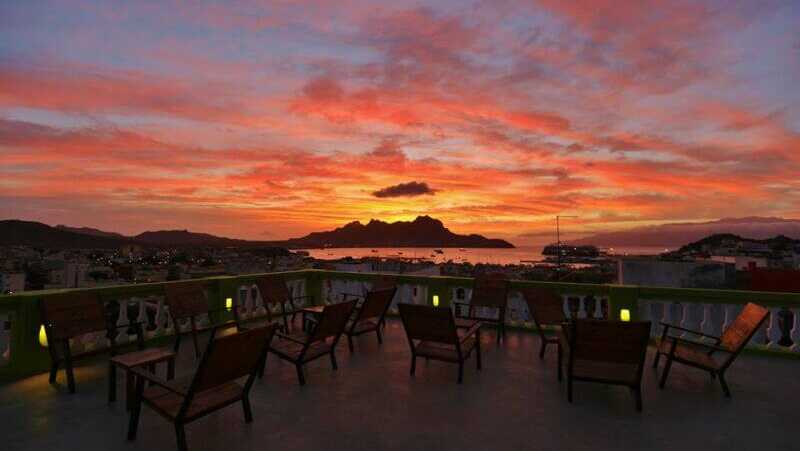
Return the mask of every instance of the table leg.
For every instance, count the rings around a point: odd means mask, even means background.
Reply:
[[[130,370],[126,369],[125,373],[126,385],[126,410],[130,411],[132,408],[132,401],[135,395],[135,376]]]

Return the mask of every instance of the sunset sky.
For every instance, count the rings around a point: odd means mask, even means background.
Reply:
[[[555,215],[576,215],[568,221],[570,232],[613,231],[640,225],[758,215],[800,218],[800,1],[591,0],[383,2],[365,1],[194,2],[136,1],[0,1],[0,219],[17,218],[132,233],[173,227],[249,239],[281,239],[371,218],[398,220],[429,213],[458,233],[480,233],[522,244],[552,240]]]

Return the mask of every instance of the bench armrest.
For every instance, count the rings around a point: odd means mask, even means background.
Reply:
[[[140,367],[135,367],[130,369],[136,376],[176,394],[180,395],[184,397],[188,395],[188,390],[184,387],[172,381],[168,381]]]
[[[664,322],[658,323],[665,328],[665,333],[670,329],[675,329],[693,334],[693,335],[697,335],[702,337],[711,338],[719,342],[719,337],[714,336],[690,329]]]

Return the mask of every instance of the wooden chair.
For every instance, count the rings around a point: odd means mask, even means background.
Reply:
[[[653,368],[657,368],[661,355],[666,357],[666,364],[659,384],[660,388],[664,388],[673,362],[677,362],[707,371],[711,374],[712,378],[718,378],[726,398],[731,396],[729,388],[725,379],[725,373],[750,340],[763,324],[769,315],[768,309],[753,303],[748,303],[730,326],[726,328],[720,338],[666,323],[660,323],[664,328],[656,356],[654,360]],[[712,342],[698,342],[675,336],[668,335],[671,329],[688,333],[703,338],[711,339]]]
[[[642,411],[641,386],[642,374],[650,332],[651,323],[638,321],[632,322],[612,321],[588,319],[579,319],[563,325],[561,336],[563,341],[559,349],[558,380],[562,379],[563,353],[567,353],[567,385],[568,401],[572,403],[573,381],[581,381],[628,386],[634,393],[637,411]]]
[[[394,298],[397,288],[391,287],[389,288],[379,289],[368,292],[363,302],[355,308],[354,316],[349,322],[345,330],[348,340],[348,346],[351,353],[354,349],[353,342],[353,337],[372,332],[376,333],[379,344],[382,344],[381,328],[385,321],[386,314]]]
[[[304,329],[311,329],[316,323],[320,314],[324,308],[324,305],[304,307],[301,311],[302,315],[301,319]],[[381,276],[373,282],[369,292],[388,289],[397,289],[397,284],[393,278],[385,276]],[[356,316],[359,312],[362,305],[369,293],[365,294],[351,293],[344,292],[339,294],[342,298],[342,302],[352,299],[356,300],[357,304],[350,321],[354,321]],[[385,314],[380,320],[379,324],[383,329],[385,326]],[[352,352],[352,344],[351,335],[348,335],[348,342]]]
[[[283,278],[275,276],[267,276],[258,279],[255,283],[262,299],[267,313],[267,321],[272,323],[272,307],[276,305],[280,305],[281,314],[283,321],[284,331],[289,332],[290,326],[288,316],[291,315],[291,322],[294,323],[296,315],[299,311],[295,305],[295,301],[301,299],[307,299],[306,303],[313,303],[313,296],[308,295],[302,296],[293,296],[288,288]],[[285,309],[287,304],[290,306],[290,310]]]
[[[463,369],[464,363],[470,356],[473,350],[476,352],[477,369],[481,370],[480,334],[481,322],[476,322],[468,329],[458,328],[451,309],[401,303],[398,308],[407,336],[412,355],[410,375],[414,376],[416,367],[416,360],[418,356],[436,360],[458,363],[458,384],[463,383]]]
[[[456,324],[458,328],[470,329],[478,322],[494,324],[497,328],[497,343],[499,344],[501,339],[505,339],[505,324],[508,293],[510,289],[509,282],[503,274],[489,274],[476,277],[474,283],[471,297],[468,303],[452,302],[455,308]],[[475,309],[489,309],[496,312],[497,316],[479,314]]]
[[[165,284],[165,302],[168,308],[175,333],[174,352],[178,354],[181,343],[181,337],[185,334],[180,331],[180,321],[188,319],[190,327],[189,332],[192,338],[196,358],[200,358],[199,333],[215,327],[238,327],[238,321],[219,325],[212,325],[202,328],[198,327],[198,317],[208,314],[211,323],[211,315],[214,311],[210,309],[203,285],[199,283]]]
[[[281,333],[276,334],[280,339],[270,345],[269,351],[282,359],[293,363],[296,368],[299,384],[305,386],[305,379],[303,369],[305,364],[329,354],[333,370],[337,371],[338,367],[335,356],[335,349],[355,306],[356,300],[341,303],[329,305],[325,307],[313,332],[309,333],[302,331],[292,335]],[[263,377],[264,368],[266,364],[266,359],[259,375]]]
[[[217,329],[212,329],[211,337],[196,372],[187,378],[168,381],[140,368],[133,370],[137,377],[136,394],[129,421],[128,440],[135,440],[142,404],[147,405],[174,425],[176,433],[178,450],[185,451],[187,447],[184,425],[234,403],[241,402],[246,423],[252,422],[252,416],[249,395],[254,379],[266,356],[267,349],[275,331],[275,326],[267,326],[231,334],[217,338]],[[248,377],[243,386],[236,381]],[[150,383],[149,387],[145,389],[145,382]]]
[[[552,326],[560,329],[562,323],[569,321],[564,313],[563,300],[559,294],[547,289],[529,287],[520,290],[527,304],[529,313],[541,338],[541,345],[539,355],[540,359],[543,359],[548,345],[554,344],[559,348],[560,342],[558,330],[556,334],[549,336],[544,331],[543,326]]]
[[[140,323],[134,322],[120,326],[113,325],[103,305],[95,294],[90,292],[73,292],[44,297],[40,303],[40,312],[46,335],[51,362],[49,378],[50,385],[55,383],[58,369],[63,363],[67,378],[69,392],[75,394],[76,390],[73,366],[73,362],[82,358],[94,356],[97,352],[89,352],[74,356],[69,343],[71,339],[90,333],[104,332],[109,341],[109,352],[112,357],[109,363],[108,384],[108,398],[110,403],[116,400],[116,361],[124,361],[132,366],[145,365],[152,366],[159,362],[167,361],[173,369],[174,361],[174,353],[164,348],[145,349],[143,331]],[[136,343],[138,351],[117,355],[118,351],[116,339],[118,328],[133,328],[137,338]],[[129,393],[132,386],[129,382]]]

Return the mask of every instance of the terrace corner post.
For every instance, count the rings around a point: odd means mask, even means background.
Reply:
[[[426,305],[433,306],[433,302],[434,296],[438,296],[438,306],[450,308],[452,300],[451,297],[452,291],[450,286],[446,280],[431,280],[427,285],[427,298],[425,302]]]
[[[8,309],[11,326],[9,333],[9,360],[6,365],[0,367],[0,381],[6,381],[46,371],[48,367],[49,358],[47,350],[39,344],[39,331],[42,323],[39,306],[40,298],[36,297],[30,297],[18,300],[12,308]]]
[[[630,311],[630,320],[638,320],[638,312],[639,287],[631,286],[613,285],[609,287],[608,316],[609,319],[619,319],[621,310],[626,309]]]
[[[318,270],[310,270],[305,272],[306,295],[311,296],[311,299],[314,305],[324,305],[323,294],[323,272]]]
[[[226,310],[226,299],[231,298],[235,303],[238,299],[236,285],[233,281],[233,278],[219,278],[208,285],[208,295],[209,311],[214,313],[218,317],[214,318],[210,318],[214,324],[222,323],[225,320],[231,319],[226,317],[229,314]]]

